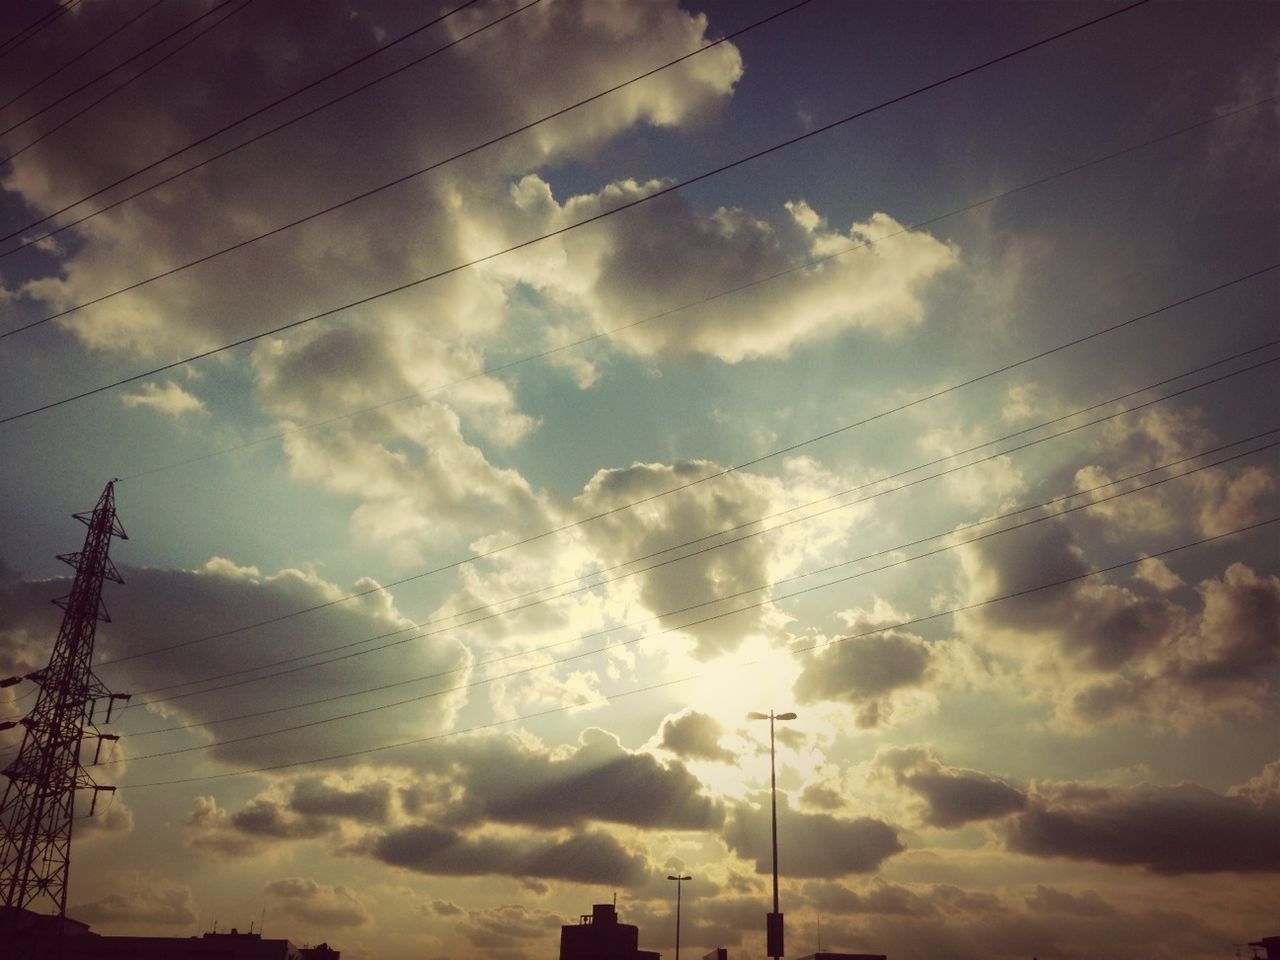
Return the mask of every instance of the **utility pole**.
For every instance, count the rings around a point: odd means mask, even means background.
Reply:
[[[767,954],[774,960],[779,960],[785,955],[784,940],[784,919],[779,904],[776,780],[775,720],[794,720],[798,716],[793,712],[776,714],[771,709],[768,715],[754,711],[748,714],[748,720],[769,720],[770,730],[772,853],[773,883],[773,911],[766,917],[766,930]]]
[[[668,875],[667,880],[677,881],[677,900],[676,923],[675,954],[675,960],[679,960],[680,954],[680,927],[681,905],[681,892],[682,882],[693,878],[689,875],[676,874],[678,875]]]
[[[115,513],[114,482],[108,483],[92,511],[73,515],[88,527],[82,551],[58,556],[76,570],[70,595],[53,601],[66,611],[47,667],[29,674],[0,681],[0,687],[31,679],[40,688],[34,707],[20,723],[26,729],[17,758],[2,772],[9,780],[0,807],[0,955],[7,959],[60,956],[66,907],[76,792],[93,790],[90,815],[95,812],[98,794],[116,789],[95,783],[81,757],[86,737],[96,740],[92,765],[99,761],[102,741],[118,739],[98,731],[93,718],[97,702],[106,700],[106,722],[110,721],[111,705],[128,695],[110,693],[90,670],[97,623],[111,620],[100,598],[104,581],[124,583],[108,554],[112,537],[128,538]],[[54,941],[43,940],[29,911],[36,907],[52,908]]]

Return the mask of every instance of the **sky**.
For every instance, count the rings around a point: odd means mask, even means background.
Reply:
[[[69,515],[91,508],[110,480],[127,538],[111,545],[126,584],[107,584],[93,670],[111,690],[133,694],[91,776],[119,789],[75,822],[68,913],[102,933],[183,936],[236,927],[338,948],[348,960],[555,957],[561,925],[612,899],[645,948],[675,956],[674,873],[683,873],[681,951],[758,960],[770,901],[769,728],[748,712],[795,712],[776,729],[779,868],[789,956],[825,948],[912,958],[1223,958],[1275,929],[1280,877],[1280,492],[1278,477],[1280,8],[1264,3],[493,0],[405,3],[358,0],[84,0],[25,35],[49,2],[7,5],[0,19],[0,677],[46,664],[82,529]],[[0,689],[0,720],[21,717],[36,697],[30,681]],[[0,735],[0,758],[17,752],[18,726]]]

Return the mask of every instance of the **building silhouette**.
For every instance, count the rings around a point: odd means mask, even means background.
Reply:
[[[241,933],[235,929],[225,933],[206,933],[200,936],[176,937],[109,936],[94,933],[87,924],[69,918],[34,913],[30,911],[0,908],[0,924],[15,924],[22,938],[18,946],[34,956],[64,960],[340,960],[340,952],[323,943],[315,947],[301,946],[286,939],[266,939],[259,933]]]
[[[639,930],[637,926],[619,923],[616,908],[613,904],[594,904],[590,915],[581,915],[578,923],[562,925],[559,960],[661,960],[660,953],[652,951],[642,951],[638,949]]]

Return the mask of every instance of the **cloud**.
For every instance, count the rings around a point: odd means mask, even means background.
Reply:
[[[584,541],[604,565],[614,567],[638,557],[650,558],[644,563],[672,560],[618,582],[611,594],[629,606],[651,611],[664,629],[677,629],[694,639],[693,656],[701,660],[737,650],[752,631],[771,633],[772,614],[762,607],[701,623],[692,622],[768,597],[767,584],[789,575],[836,542],[859,517],[858,510],[841,511],[820,521],[797,524],[774,533],[739,539],[762,529],[753,522],[830,494],[848,485],[803,457],[786,461],[782,477],[765,477],[742,470],[698,482],[725,469],[715,462],[634,463],[630,467],[598,470],[574,502],[581,515],[604,515],[581,528]],[[697,606],[711,599],[747,592],[745,597],[718,606]],[[737,541],[720,549],[706,550],[724,532]],[[619,509],[638,500],[648,501],[632,509]],[[668,496],[660,495],[679,486],[686,488]],[[692,549],[671,549],[688,542]]]
[[[1260,574],[1242,562],[1231,563],[1220,575],[1204,577],[1191,591],[1178,586],[1183,580],[1166,566],[1155,567],[1148,559],[1128,575],[1122,572],[1037,591],[960,614],[956,619],[963,635],[978,646],[1020,664],[1022,683],[1046,696],[1060,725],[1080,731],[1139,718],[1162,727],[1186,729],[1207,716],[1256,715],[1261,698],[1272,685],[1271,671],[1280,658],[1280,578]],[[1088,573],[1090,567],[1079,535],[1063,521],[1049,521],[1016,533],[962,548],[961,559],[969,603]]]
[[[368,924],[371,918],[367,909],[358,897],[342,886],[326,886],[305,878],[290,878],[269,882],[264,891],[272,901],[273,909],[302,921],[324,927],[360,927]]]
[[[612,328],[692,304],[697,308],[613,333],[614,341],[634,353],[668,359],[704,354],[732,364],[750,359],[786,357],[796,348],[858,329],[889,336],[923,320],[922,288],[959,261],[958,250],[923,231],[910,230],[882,211],[843,230],[833,228],[804,200],[793,200],[766,222],[737,207],[722,207],[710,213],[700,212],[680,193],[660,197],[601,222],[589,234],[561,237],[564,255],[552,264],[546,254],[515,275],[564,308],[586,316],[608,318]],[[514,203],[546,232],[648,195],[666,186],[662,181],[615,180],[598,192],[556,200],[548,183],[531,173],[513,191]],[[707,299],[776,274],[781,278],[750,289],[750,310],[741,296]]]
[[[731,763],[735,762],[737,758],[733,752],[721,746],[719,740],[724,731],[723,726],[711,716],[690,710],[664,721],[661,730],[662,746],[681,757],[688,759],[700,759]]]
[[[1087,917],[1103,917],[1116,915],[1117,909],[1091,889],[1078,896],[1045,885],[1037,885],[1033,894],[1026,898],[1027,907],[1031,912],[1052,915],[1065,915]]]
[[[841,614],[850,635],[804,658],[802,670],[794,686],[794,694],[800,703],[831,701],[848,704],[856,709],[856,721],[861,728],[872,728],[887,723],[907,700],[902,697],[928,685],[937,676],[937,655],[935,646],[914,633],[901,629],[879,629],[885,625],[907,619],[883,604],[879,604],[873,611],[851,610]]]
[[[92,902],[74,905],[68,909],[68,914],[78,920],[91,925],[146,924],[162,926],[193,926],[198,920],[191,891],[184,887],[167,888],[146,887],[129,893],[113,893]]]
[[[915,892],[903,886],[889,883],[877,877],[872,879],[863,890],[854,890],[836,882],[820,881],[806,883],[801,890],[805,901],[820,909],[824,915],[873,914],[896,916],[912,916],[933,912],[927,901]]]
[[[288,805],[294,811],[303,815],[343,817],[362,822],[375,823],[386,822],[390,815],[391,803],[391,787],[385,782],[366,784],[350,790],[320,779],[309,778],[294,783]]]
[[[885,747],[878,749],[873,766],[883,774],[890,775],[898,785],[912,792],[924,802],[923,820],[927,825],[945,828],[956,828],[972,822],[1002,817],[1026,808],[1027,800],[1025,793],[1001,780],[977,771],[945,766],[932,752],[920,747]]]
[[[237,830],[245,834],[273,839],[309,839],[324,835],[332,829],[332,822],[322,817],[291,817],[274,802],[259,799],[252,802],[231,817],[231,825]]]
[[[1145,785],[1128,789],[1080,788],[1074,784],[1042,785],[1033,792],[1027,809],[1008,823],[1007,841],[1008,849],[1031,856],[1088,860],[1119,866],[1138,866],[1154,873],[1167,875],[1224,872],[1258,873],[1280,871],[1280,809],[1260,805],[1244,794],[1222,795],[1197,785],[1188,783],[1167,787]]]
[[[589,822],[605,822],[651,829],[703,830],[718,827],[724,817],[723,805],[704,794],[702,784],[679,762],[663,764],[647,753],[628,753],[614,736],[598,729],[587,729],[575,750],[555,753],[525,747],[509,736],[459,739],[424,759],[420,772],[429,781],[439,776],[452,789],[439,797],[435,813],[454,825],[472,825],[495,822],[543,828],[579,826]]]
[[[186,836],[185,841],[187,846],[206,851],[225,857],[247,857],[259,853],[263,845],[260,840],[237,829],[229,813],[221,807],[214,796],[197,796],[193,800],[189,810],[180,822]]]
[[[518,405],[513,371],[496,378],[482,371],[510,360],[525,333],[513,329],[525,289],[510,256],[411,288],[403,285],[530,238],[543,225],[514,207],[510,186],[531,172],[584,156],[639,127],[701,125],[728,98],[743,71],[742,58],[732,43],[721,43],[686,62],[609,95],[605,101],[543,126],[276,236],[63,317],[57,324],[92,352],[164,360],[212,348],[397,287],[400,291],[250,346],[255,401],[288,432],[285,449],[294,478],[354,500],[351,521],[355,534],[409,565],[450,539],[463,547],[478,525],[528,534],[546,528],[545,509],[517,471],[499,465],[481,447],[519,445],[539,424]],[[668,0],[642,5],[603,0],[585,7],[534,4],[493,29],[478,30],[494,18],[491,9],[461,10],[438,29],[451,37],[478,32],[447,51],[449,86],[467,96],[440,96],[434,62],[415,67],[244,152],[213,163],[79,226],[47,274],[24,282],[20,293],[49,312],[60,311],[263,233],[480,143],[707,44],[708,19]],[[303,64],[348,62],[419,24],[420,12],[382,8],[367,12],[326,0],[303,11],[281,9],[230,19],[199,45],[199,60],[160,102],[118,101],[106,115],[84,116],[73,130],[94,148],[25,153],[6,166],[2,186],[31,212],[49,212],[135,167],[137,142],[173,150],[207,132],[208,104],[256,104],[263,90],[286,91],[314,79]],[[172,382],[129,393],[123,402],[189,416],[199,402]],[[95,16],[65,22],[64,43],[85,45],[110,27]],[[305,433],[293,429],[381,404],[388,406]],[[554,241],[527,251],[526,262],[559,255]],[[549,328],[524,350],[536,354],[559,336]],[[282,57],[270,37],[289,37],[290,56]],[[327,145],[298,151],[299,135]]]
[[[582,831],[565,837],[473,836],[428,823],[397,828],[371,837],[350,849],[390,865],[406,868],[419,873],[446,876],[511,876],[582,883],[633,886],[640,883],[653,871],[644,855],[627,851],[614,837],[596,830]]]
[[[185,390],[177,384],[170,381],[161,386],[153,382],[144,384],[141,392],[121,394],[121,401],[127,407],[146,407],[176,419],[192,413],[208,414],[204,402]]]
[[[462,928],[464,934],[472,945],[482,950],[489,951],[514,947],[521,944],[531,944],[558,932],[564,918],[550,911],[537,909],[518,904],[502,904],[497,906],[470,912]]]
[[[1147,495],[1121,498],[1090,508],[1095,518],[1106,518],[1106,534],[1115,540],[1128,534],[1154,531],[1183,531],[1186,535],[1215,536],[1246,526],[1270,515],[1278,485],[1275,467],[1242,462],[1207,468],[1182,481],[1164,486],[1158,497]],[[1096,462],[1077,469],[1075,480],[1077,489],[1086,489],[1108,482],[1112,477],[1125,476],[1196,454],[1219,440],[1205,424],[1205,416],[1197,409],[1183,410],[1158,406],[1107,423],[1103,429],[1104,436],[1095,449]]]
[[[792,877],[834,877],[877,871],[884,860],[904,850],[893,827],[880,820],[868,817],[845,819],[822,813],[810,814],[792,810],[784,794],[780,794],[778,806],[778,833],[785,838],[785,872]],[[732,806],[723,834],[726,845],[739,857],[754,861],[758,873],[770,873],[772,866],[769,798],[765,796],[750,802],[740,802]]]
[[[114,622],[98,627],[96,657],[108,660],[144,654],[117,666],[103,664],[98,671],[110,688],[135,692],[131,706],[112,721],[132,732],[121,747],[132,758],[297,724],[298,714],[285,713],[227,722],[231,718],[422,676],[445,675],[437,686],[453,686],[465,678],[470,656],[456,640],[440,635],[428,642],[402,642],[382,652],[349,658],[333,665],[293,671],[282,681],[240,683],[253,677],[255,666],[282,659],[307,662],[322,650],[379,637],[390,639],[412,636],[390,596],[368,580],[354,586],[375,592],[358,600],[334,605],[318,614],[288,615],[341,598],[348,590],[307,571],[285,570],[270,575],[217,557],[195,571],[123,567],[126,585],[104,592]],[[466,695],[448,693],[373,715],[370,721],[332,723],[214,748],[208,754],[229,765],[253,765],[363,749],[445,728]],[[49,599],[69,592],[68,580],[11,583],[0,587],[0,647],[13,667],[43,665],[48,656]],[[190,640],[281,617],[268,628],[237,632],[153,656],[148,651],[172,645],[179,624],[182,639]],[[192,697],[194,677],[219,676],[218,690]],[[150,776],[159,759],[130,761],[130,772]],[[307,720],[343,713],[350,708],[339,700]],[[190,728],[160,735],[147,732],[189,724]]]

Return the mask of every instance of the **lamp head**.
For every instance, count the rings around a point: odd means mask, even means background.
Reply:
[[[769,715],[753,711],[747,714],[747,719],[754,720],[769,719]]]
[[[778,714],[775,717],[776,720],[793,720],[797,718],[797,714],[793,712],[786,712],[788,713]]]

